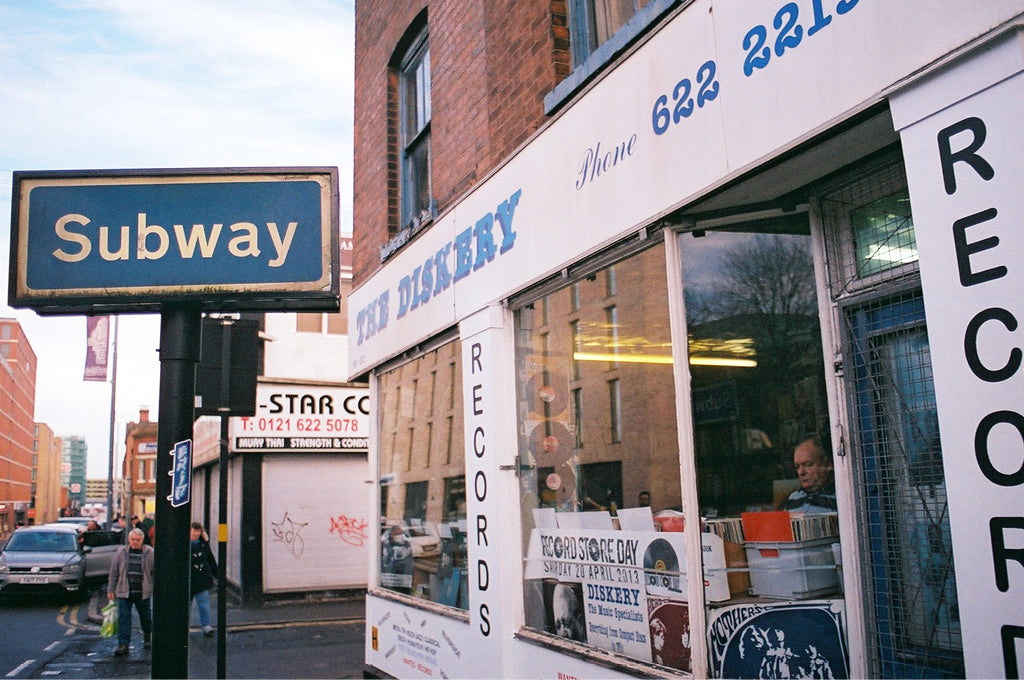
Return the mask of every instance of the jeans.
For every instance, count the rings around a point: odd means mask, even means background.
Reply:
[[[140,623],[144,636],[149,636],[152,630],[151,604],[149,599],[143,599],[140,593],[126,598],[118,598],[118,641],[119,645],[129,646],[131,640],[132,618],[132,609],[133,605],[138,612]]]
[[[199,613],[200,625],[205,628],[211,625],[210,622],[211,617],[210,610],[210,597],[209,590],[205,590],[192,595],[192,599],[197,603]]]

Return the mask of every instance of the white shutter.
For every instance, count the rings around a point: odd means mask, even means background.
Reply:
[[[263,576],[265,593],[366,587],[369,545],[375,544],[376,531],[370,525],[374,518],[371,505],[371,487],[367,484],[368,464],[365,455],[265,455],[263,462]]]

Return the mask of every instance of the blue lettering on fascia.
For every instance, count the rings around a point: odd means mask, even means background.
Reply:
[[[463,281],[513,248],[517,234],[513,226],[514,217],[522,192],[520,188],[497,207],[494,213],[488,213],[476,221],[474,225],[463,230],[451,241],[399,279],[397,286],[397,308],[394,318],[401,319],[411,312],[423,306],[456,283]],[[390,319],[389,307],[390,289],[386,289],[365,308],[357,311],[357,346],[371,338],[386,327]]]

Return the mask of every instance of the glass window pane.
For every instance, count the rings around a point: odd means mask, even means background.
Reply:
[[[682,534],[657,533],[653,510],[677,517],[682,503],[664,245],[658,245],[614,264],[616,286],[610,288],[605,270],[546,296],[546,315],[541,301],[515,311],[520,481],[527,553],[524,608],[527,627],[682,671],[690,670],[688,611],[686,607]],[[640,507],[640,492],[649,492],[652,504]],[[610,592],[628,593],[616,604]]]
[[[633,16],[636,10],[633,0],[593,0],[595,25],[597,34],[597,43],[600,44],[606,41]]]
[[[429,47],[419,46],[419,50],[405,67],[402,74],[403,87],[402,98],[405,145],[409,145],[430,121],[430,84]]]
[[[430,174],[431,150],[429,125],[431,113],[430,50],[425,29],[405,58],[400,75],[400,95],[399,99],[401,130],[401,163],[402,179],[401,188],[402,226],[417,226],[434,217],[431,205],[431,178]]]
[[[416,119],[417,127],[416,131],[418,132],[426,127],[431,118],[431,95],[430,72],[430,53],[428,48],[422,56],[421,61],[416,70],[417,106]]]
[[[846,661],[839,615],[842,605],[834,551],[838,546],[838,519],[817,302],[810,238],[806,233],[765,233],[739,228],[680,235],[687,328],[698,501],[705,529],[719,539],[702,552],[709,628],[724,636],[710,648],[712,677],[790,677],[788,669],[829,669],[831,673],[812,677],[846,677]]]
[[[610,434],[612,442],[621,442],[622,434],[622,409],[620,383],[617,379],[609,381],[609,408]]]
[[[382,512],[380,585],[386,588],[462,609],[468,608],[465,550],[466,521],[460,354],[460,342],[453,340],[422,356],[379,375],[380,423],[380,460]]]
[[[587,59],[589,55],[610,39],[640,11],[649,4],[649,0],[570,0],[567,6],[572,38],[574,42],[572,46],[574,62],[577,66]]]
[[[850,219],[853,233],[858,276],[865,277],[905,264],[917,261],[918,257],[908,191],[903,190],[850,211]]]
[[[418,139],[416,143],[406,150],[405,167],[407,211],[410,219],[415,218],[421,221],[429,216],[431,198],[430,177],[430,137],[428,135]]]

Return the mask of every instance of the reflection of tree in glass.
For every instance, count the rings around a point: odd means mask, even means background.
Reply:
[[[688,320],[695,337],[730,335],[746,335],[754,339],[759,367],[770,372],[791,370],[795,365],[803,363],[809,350],[816,349],[819,340],[815,320],[817,313],[813,266],[806,238],[783,235],[760,234],[721,250],[716,278],[704,289],[693,292],[687,300]]]
[[[816,403],[824,391],[797,386],[805,379],[816,385],[822,380],[821,352],[813,265],[808,236],[719,232],[714,236],[723,242],[720,248],[704,249],[702,266],[706,272],[699,284],[688,280],[686,306],[692,354],[734,354],[742,347],[754,355],[739,357],[756,359],[756,368],[693,368],[697,384],[710,384],[729,379],[740,380],[740,413],[744,413],[749,426],[766,432],[781,461],[789,455],[781,449],[795,443],[788,440],[797,436],[815,434],[823,404]],[[789,423],[786,435],[782,437],[782,421]]]
[[[723,250],[720,255],[717,276],[707,290],[694,292],[694,320],[706,321],[750,314],[773,315],[813,315],[817,314],[813,266],[806,239],[782,235],[757,234],[753,239],[747,239]]]

